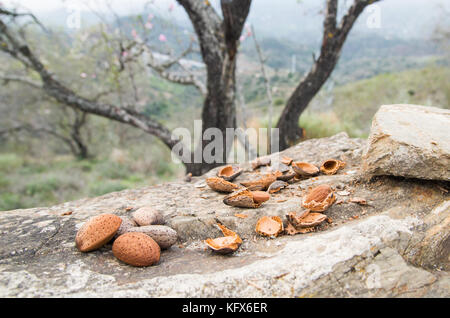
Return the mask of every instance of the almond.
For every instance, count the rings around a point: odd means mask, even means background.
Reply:
[[[274,182],[275,182],[278,176],[283,175],[279,172],[277,173],[272,173],[264,175],[260,178],[256,180],[252,181],[241,182],[241,184],[249,190],[254,191],[258,191],[267,190],[268,187]]]
[[[271,164],[271,158],[269,157],[262,157],[258,158],[251,163],[253,171],[260,167],[263,166],[267,166]]]
[[[338,170],[346,166],[345,162],[339,160],[333,159],[328,159],[321,165],[320,170],[321,171],[326,174],[328,175],[332,175],[336,174]]]
[[[302,205],[303,207],[312,211],[320,212],[324,211],[330,207],[336,199],[336,197],[330,185],[324,184],[314,188],[306,195],[302,201]]]
[[[121,217],[122,221],[122,222],[119,228],[114,237],[115,238],[119,237],[121,235],[126,233],[129,229],[137,226],[137,225],[134,221],[127,217]]]
[[[127,230],[128,233],[134,232],[135,233],[140,232],[138,233],[143,233],[149,236],[159,245],[161,249],[166,249],[170,247],[176,243],[178,235],[176,231],[171,228],[167,226],[161,225],[147,225],[149,226],[134,227]]]
[[[157,263],[160,259],[160,246],[150,237],[143,233],[125,233],[116,239],[113,245],[112,250],[115,257],[128,264],[134,266],[149,266]]]
[[[235,251],[239,248],[242,243],[242,239],[240,238],[238,234],[230,230],[221,224],[216,224],[222,232],[225,237],[221,237],[213,239],[208,239],[204,241],[207,246],[214,251],[220,254],[227,254],[231,253]]]
[[[220,192],[230,193],[239,188],[237,185],[227,181],[221,178],[215,177],[213,178],[209,178],[205,180],[207,184],[211,189],[215,191]]]
[[[263,236],[274,237],[276,237],[283,232],[284,228],[283,227],[283,223],[280,217],[276,216],[264,216],[258,220],[255,229],[257,233]]]
[[[313,176],[319,173],[319,168],[316,167],[316,166],[306,162],[295,162],[291,164],[294,171],[295,171],[297,175],[304,177],[308,177]]]
[[[80,228],[76,235],[75,241],[77,248],[82,252],[88,252],[97,249],[101,247],[110,241],[114,236],[118,230],[122,222],[121,218],[115,215],[111,214],[101,214],[90,219]]]
[[[133,213],[132,212],[132,217],[135,223],[136,222],[139,226],[156,225],[160,225],[165,223],[164,219],[160,212],[156,210],[151,207],[141,207]]]
[[[262,203],[269,200],[270,198],[270,197],[269,193],[261,191],[253,191],[252,193],[254,202],[258,203]]]
[[[288,183],[287,183],[283,181],[277,180],[270,185],[268,189],[268,192],[272,194],[273,193],[279,192],[282,189],[288,186]]]
[[[238,176],[242,173],[243,170],[239,168],[234,168],[233,166],[229,165],[219,170],[217,176],[227,181],[232,181]]]
[[[242,189],[237,191],[236,191],[231,194],[226,196],[223,201],[226,205],[235,206],[233,207],[253,208],[257,208],[261,206],[262,202],[255,202],[253,192],[250,191],[246,189]]]

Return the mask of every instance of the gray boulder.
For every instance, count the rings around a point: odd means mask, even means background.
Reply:
[[[414,178],[450,181],[450,110],[431,107],[398,104],[400,105],[386,105],[381,107],[374,117],[368,143],[364,153],[362,167],[365,173],[372,175],[390,175]]]

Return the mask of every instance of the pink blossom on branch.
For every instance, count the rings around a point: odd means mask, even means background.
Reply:
[[[137,32],[134,28],[131,32],[133,38],[136,39],[138,37]]]
[[[152,29],[153,28],[153,24],[151,22],[147,22],[145,25],[146,28],[148,29]]]
[[[169,7],[169,11],[173,11],[175,6],[174,5],[172,2]]]
[[[166,36],[164,34],[160,34],[159,37],[159,41],[164,42],[168,41],[167,40]]]

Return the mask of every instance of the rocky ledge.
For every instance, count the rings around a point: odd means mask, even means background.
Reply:
[[[333,137],[305,141],[279,154],[272,155],[272,164],[284,156],[318,165],[329,158],[342,160],[347,164],[336,175],[323,175],[299,181],[272,195],[270,199],[257,209],[243,209],[223,204],[224,195],[212,191],[205,183],[206,178],[216,176],[217,169],[201,177],[192,178],[190,182],[173,182],[145,188],[112,193],[100,197],[80,200],[51,207],[0,212],[0,297],[450,297],[450,186],[447,177],[429,180],[406,178],[388,169],[368,176],[366,159],[362,161],[363,154],[370,153],[371,141],[349,138],[344,132]],[[131,267],[117,260],[111,252],[111,243],[91,253],[79,253],[74,241],[77,231],[88,218],[105,212],[125,217],[142,206],[151,206],[164,214],[167,224],[178,232],[178,242],[169,249],[162,251],[159,263],[153,266],[142,268]],[[302,210],[300,203],[307,190],[319,184],[330,184],[335,190],[338,200],[324,213],[334,221],[319,226],[315,232],[292,236],[284,235],[274,239],[261,237],[255,233],[255,224],[262,215],[277,216],[285,220],[288,212]],[[219,222],[239,234],[244,241],[238,251],[230,255],[216,255],[208,249],[202,240],[222,236],[215,224]],[[256,177],[264,167],[254,171],[249,164],[241,164],[243,172],[234,182],[239,183]],[[438,144],[449,144],[450,129],[448,124]],[[412,127],[408,133],[418,134]]]

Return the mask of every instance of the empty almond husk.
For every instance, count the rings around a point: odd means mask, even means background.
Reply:
[[[292,158],[285,156],[283,156],[281,160],[281,164],[282,163],[288,166],[292,164],[293,160]]]
[[[219,192],[230,193],[239,188],[237,185],[218,177],[212,177],[214,178],[210,178],[206,179],[206,182],[209,187],[215,191]]]
[[[324,184],[314,188],[303,198],[302,203],[303,207],[312,211],[320,212],[324,211],[330,207],[336,199],[336,197],[330,185]]]
[[[269,186],[269,187],[267,191],[271,194],[274,193],[278,192],[282,189],[288,186],[288,183],[283,181],[278,180],[274,182]]]
[[[241,182],[241,184],[249,190],[254,191],[260,191],[267,190],[268,188],[272,183],[276,181],[277,177],[281,175],[281,172],[277,171],[277,172],[264,175],[260,178],[256,180],[252,181]]]
[[[290,180],[296,176],[296,173],[294,171],[290,170],[287,171],[282,173],[283,174],[279,176],[278,175],[277,180],[285,181],[286,182]]]
[[[315,175],[319,173],[319,167],[318,169],[315,165],[305,162],[294,162],[293,164],[292,162],[292,167],[296,174],[302,177],[310,177]]]
[[[312,213],[314,212],[308,213],[303,213],[303,215],[298,215],[294,212],[290,212],[287,216],[288,221],[297,229],[301,228],[305,228],[314,227],[321,224],[327,220],[327,216],[323,214],[319,213]]]
[[[234,252],[239,248],[242,243],[242,239],[240,238],[238,234],[230,230],[221,224],[216,224],[222,232],[225,237],[221,237],[213,239],[210,238],[204,241],[207,246],[211,249],[217,253],[222,254],[228,254]]]
[[[267,166],[271,164],[271,158],[269,157],[259,157],[261,158],[257,158],[250,164],[252,165],[252,169],[255,170],[260,167],[263,166]]]
[[[272,237],[276,237],[284,231],[283,223],[280,217],[276,216],[264,216],[258,220],[255,229],[258,234],[263,236]]]
[[[219,170],[217,174],[218,177],[222,178],[227,181],[232,181],[238,176],[242,173],[243,170],[239,168],[236,168],[230,165],[228,165]]]
[[[323,163],[320,168],[321,169],[319,170],[328,175],[332,175],[336,174],[338,170],[344,167],[345,167],[345,162],[339,160],[333,159],[329,159],[324,162]]]
[[[310,210],[306,209],[298,213],[296,212],[289,212],[286,216],[288,222],[295,226],[295,227],[301,223],[301,219],[310,213]]]
[[[301,228],[297,228],[292,225],[292,224],[288,222],[286,227],[285,232],[286,233],[289,235],[304,234],[309,233],[314,231],[314,227]]]
[[[230,194],[225,197],[223,201],[227,205],[236,207],[251,208],[256,208],[260,207],[262,203],[268,200],[267,196],[269,195],[265,192],[261,192],[264,194],[264,197],[261,196],[258,191],[253,192],[246,189],[241,189]],[[256,201],[255,199],[256,196]]]

